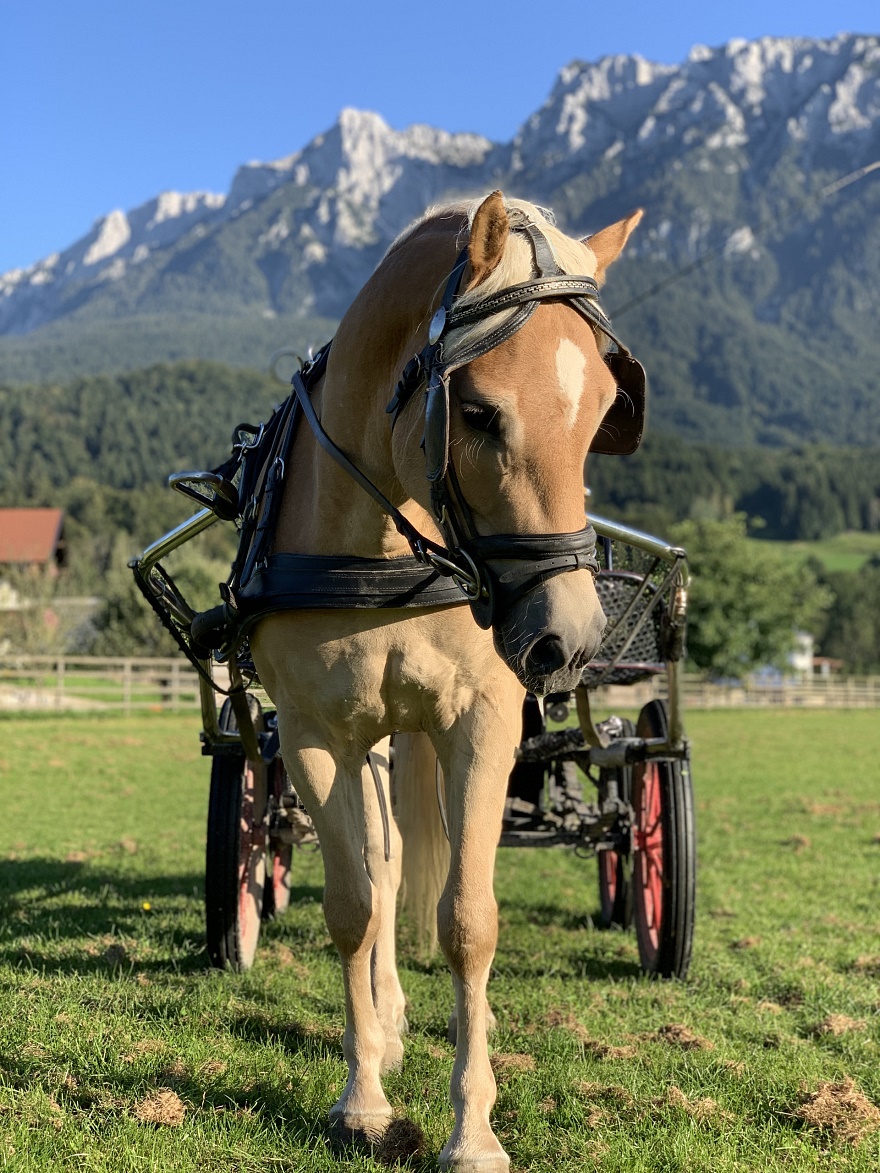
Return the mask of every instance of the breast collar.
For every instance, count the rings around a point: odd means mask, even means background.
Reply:
[[[455,303],[469,258],[463,249],[448,279],[441,303],[431,321],[427,346],[408,362],[386,411],[392,416],[392,427],[420,388],[425,392],[424,446],[432,512],[446,546],[424,536],[330,439],[317,417],[309,393],[326,369],[329,345],[292,377],[293,393],[319,445],[383,508],[408,543],[417,562],[454,581],[467,598],[478,626],[489,629],[516,600],[559,573],[583,569],[597,575],[596,534],[591,524],[573,533],[478,535],[449,454],[449,380],[453,372],[494,349],[522,328],[543,300],[562,300],[608,337],[617,349],[612,356],[623,368],[636,397],[641,376],[641,408],[644,404],[644,371],[618,339],[598,301],[598,284],[593,278],[562,273],[543,234],[531,222],[513,231],[524,232],[531,244],[537,275],[456,310]],[[516,312],[481,337],[457,346],[448,342],[451,331],[510,309]],[[610,361],[619,386],[627,386]],[[635,446],[642,435],[639,415]]]

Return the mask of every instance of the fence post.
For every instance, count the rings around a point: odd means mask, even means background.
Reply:
[[[172,712],[179,712],[180,690],[180,661],[174,660],[172,664],[171,693],[171,702]]]
[[[125,659],[123,665],[123,710],[126,715],[129,715],[131,711],[132,693],[132,665],[130,659]]]
[[[65,661],[63,656],[59,655],[56,662],[56,708],[61,711],[64,706],[65,680]]]

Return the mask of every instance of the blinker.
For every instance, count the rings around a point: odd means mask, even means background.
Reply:
[[[590,453],[609,455],[629,455],[635,452],[640,444],[645,424],[646,394],[646,376],[643,366],[630,355],[617,351],[606,356],[605,361],[617,384],[617,396],[605,415],[590,446]]]

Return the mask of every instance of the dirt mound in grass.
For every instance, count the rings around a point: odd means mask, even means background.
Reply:
[[[695,1034],[686,1024],[672,1023],[662,1027],[655,1033],[645,1036],[648,1040],[662,1042],[678,1047],[684,1050],[714,1050],[714,1042]]]
[[[659,1107],[668,1107],[680,1110],[697,1121],[705,1121],[713,1118],[722,1121],[730,1121],[735,1118],[729,1113],[721,1109],[716,1101],[710,1097],[695,1099],[690,1099],[677,1085],[670,1085],[665,1096],[652,1101]]]
[[[553,1009],[544,1016],[543,1023],[549,1028],[561,1029],[566,1031],[582,1042],[587,1041],[590,1037],[587,1030],[570,1011],[564,1011],[557,1009]]]
[[[535,1059],[530,1055],[519,1053],[511,1053],[495,1052],[490,1057],[491,1066],[496,1076],[505,1076],[534,1071],[536,1067]]]
[[[569,1012],[554,1010],[546,1015],[544,1021],[548,1027],[562,1029],[568,1032],[581,1043],[588,1054],[598,1059],[632,1059],[638,1054],[637,1047],[630,1045],[613,1045],[592,1037],[587,1029]]]
[[[620,1045],[611,1045],[598,1040],[586,1038],[582,1041],[586,1052],[596,1058],[609,1060],[622,1059],[634,1059],[638,1054],[638,1048],[630,1044]]]
[[[631,1117],[635,1110],[635,1101],[632,1095],[624,1088],[618,1085],[608,1085],[592,1082],[580,1082],[576,1086],[583,1096],[587,1110],[585,1121],[587,1127],[592,1129],[612,1117],[617,1119]]]
[[[134,1112],[135,1116],[143,1123],[172,1126],[180,1125],[184,1120],[186,1108],[179,1096],[172,1090],[165,1088],[156,1091],[135,1105]]]
[[[816,1090],[802,1090],[800,1103],[792,1115],[805,1126],[831,1136],[834,1141],[856,1145],[866,1136],[880,1128],[880,1109],[864,1095],[850,1077],[838,1083],[822,1081]]]
[[[825,1019],[818,1023],[812,1028],[811,1033],[817,1036],[832,1036],[837,1037],[850,1032],[860,1032],[866,1030],[866,1021],[855,1019],[843,1014],[829,1014]]]

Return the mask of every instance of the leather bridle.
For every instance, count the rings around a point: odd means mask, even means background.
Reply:
[[[386,411],[392,416],[392,427],[419,389],[425,388],[424,449],[432,512],[446,546],[425,537],[353,463],[325,432],[311,404],[309,390],[325,372],[330,344],[292,377],[293,392],[319,445],[387,512],[419,562],[452,579],[466,596],[479,627],[490,628],[519,599],[545,581],[561,573],[583,569],[597,575],[596,533],[590,524],[572,533],[478,535],[449,454],[450,378],[455,371],[494,349],[522,328],[543,300],[563,301],[608,337],[615,349],[605,360],[619,387],[618,399],[605,418],[614,421],[604,437],[594,441],[590,451],[633,452],[640,441],[644,414],[645,382],[643,369],[612,331],[610,323],[598,301],[598,283],[592,277],[564,274],[558,267],[547,240],[534,224],[529,222],[512,230],[527,234],[538,275],[457,309],[455,305],[468,259],[467,249],[461,253],[447,281],[440,306],[431,320],[427,345],[408,362]],[[449,339],[454,330],[511,309],[515,312],[484,335],[457,345]]]

